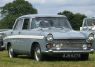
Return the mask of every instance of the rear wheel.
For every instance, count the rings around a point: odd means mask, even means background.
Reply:
[[[8,48],[8,54],[10,58],[17,57],[17,56],[14,52],[13,48],[10,46]]]
[[[43,59],[41,51],[40,46],[37,45],[34,50],[34,57],[36,61],[41,61]]]
[[[81,59],[84,60],[88,60],[89,58],[89,53],[85,53],[87,54],[81,54]]]

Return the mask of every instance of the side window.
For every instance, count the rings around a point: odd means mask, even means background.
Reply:
[[[34,18],[33,18],[31,22],[31,29],[37,28],[36,27],[36,22]]]
[[[24,19],[23,28],[21,29],[29,29],[30,19]]]
[[[22,29],[23,22],[23,18],[22,20],[21,18],[17,20],[15,26],[14,25],[14,30],[18,30]]]

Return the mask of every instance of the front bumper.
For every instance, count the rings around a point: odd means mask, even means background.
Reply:
[[[43,53],[60,53],[64,54],[71,53],[81,53],[79,54],[84,53],[92,53],[90,54],[94,53],[94,49],[86,50],[54,50],[50,49],[52,50],[43,51]]]

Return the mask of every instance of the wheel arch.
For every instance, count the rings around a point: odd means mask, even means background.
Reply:
[[[11,45],[11,42],[8,42],[7,45],[6,49],[8,50]]]
[[[31,56],[34,56],[34,50],[36,46],[40,46],[41,45],[37,42],[33,42],[31,45],[31,51],[30,52]]]
[[[31,51],[33,47],[34,48],[39,45],[39,46],[41,45],[37,42],[33,42],[31,46]]]

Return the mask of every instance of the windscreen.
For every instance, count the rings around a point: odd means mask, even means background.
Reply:
[[[87,19],[86,21],[88,26],[92,26],[95,25],[95,19]]]
[[[68,18],[62,17],[38,17],[34,19],[34,21],[36,25],[36,27],[46,28],[51,27],[61,28],[65,28],[72,29],[67,19]]]

